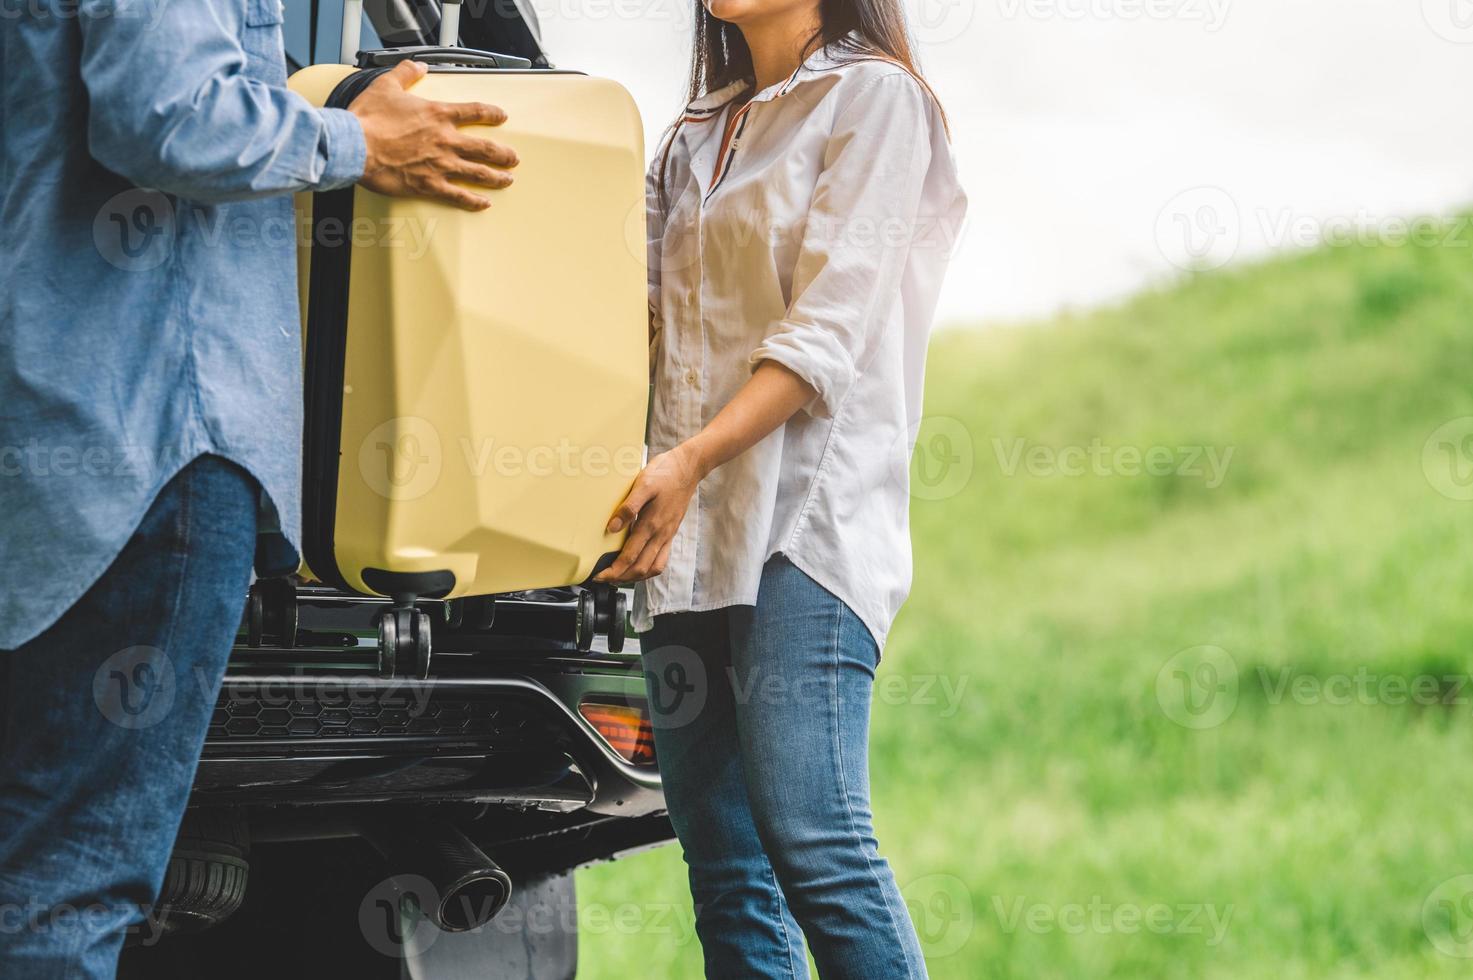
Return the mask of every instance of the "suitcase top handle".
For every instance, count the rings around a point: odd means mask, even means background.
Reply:
[[[359,48],[363,7],[363,0],[343,0],[340,48],[340,62],[346,64],[352,64],[356,55],[360,55]],[[453,49],[459,42],[459,27],[462,0],[441,0],[441,18],[439,44],[443,49]],[[525,66],[507,65],[497,67],[530,67],[530,61]],[[360,67],[369,67],[364,65],[359,56]]]
[[[533,63],[528,59],[505,54],[453,47],[413,46],[371,51],[357,52],[357,68],[390,67],[404,60],[413,60],[428,64],[441,64],[503,69],[530,69]]]

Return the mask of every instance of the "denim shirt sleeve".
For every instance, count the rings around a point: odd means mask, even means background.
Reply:
[[[319,110],[282,86],[253,76],[251,59],[264,57],[243,47],[244,33],[270,27],[280,19],[259,16],[261,11],[278,11],[277,0],[249,0],[249,4],[198,0],[159,3],[155,0],[83,0],[79,18],[82,37],[81,74],[89,99],[87,145],[96,161],[135,184],[205,203],[249,199],[309,189],[329,189],[350,184],[362,176],[366,153],[361,125],[345,110]]]

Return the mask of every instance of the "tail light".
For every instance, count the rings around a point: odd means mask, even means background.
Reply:
[[[606,703],[595,701],[584,701],[579,704],[579,712],[621,758],[635,765],[652,765],[655,760],[654,742],[651,724],[643,705]]]

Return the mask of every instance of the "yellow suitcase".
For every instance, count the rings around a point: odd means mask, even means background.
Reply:
[[[432,202],[385,197],[360,188],[298,196],[299,223],[309,234],[298,255],[305,343],[304,558],[312,577],[346,591],[391,597],[404,610],[417,598],[482,595],[584,582],[623,541],[603,529],[641,467],[648,387],[642,127],[633,100],[619,84],[573,72],[502,67],[501,55],[427,49],[363,53],[359,65],[314,65],[294,74],[289,85],[314,104],[344,107],[375,77],[405,55],[435,62],[413,92],[429,100],[490,102],[506,109],[509,122],[484,134],[514,148],[520,158],[512,187],[490,192],[492,208],[473,214]]]

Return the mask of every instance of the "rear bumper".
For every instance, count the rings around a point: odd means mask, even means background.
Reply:
[[[433,620],[425,676],[384,676],[379,627],[387,602],[310,586],[284,587],[279,581],[255,586],[205,740],[190,807],[243,810],[255,843],[306,841],[360,835],[364,827],[424,818],[448,820],[518,873],[560,871],[672,839],[656,763],[626,761],[578,711],[584,701],[644,707],[646,692],[637,640],[611,651],[608,637],[574,628],[589,621],[578,601],[560,592],[469,602],[424,601],[419,608]]]
[[[304,671],[299,673],[233,673],[226,679],[207,738],[190,803],[203,806],[313,805],[355,803],[471,803],[561,813],[581,812],[641,816],[664,808],[657,768],[630,765],[576,712],[581,699],[642,701],[644,691],[637,655],[576,657],[541,654],[524,657],[497,656],[481,669],[419,679]]]

